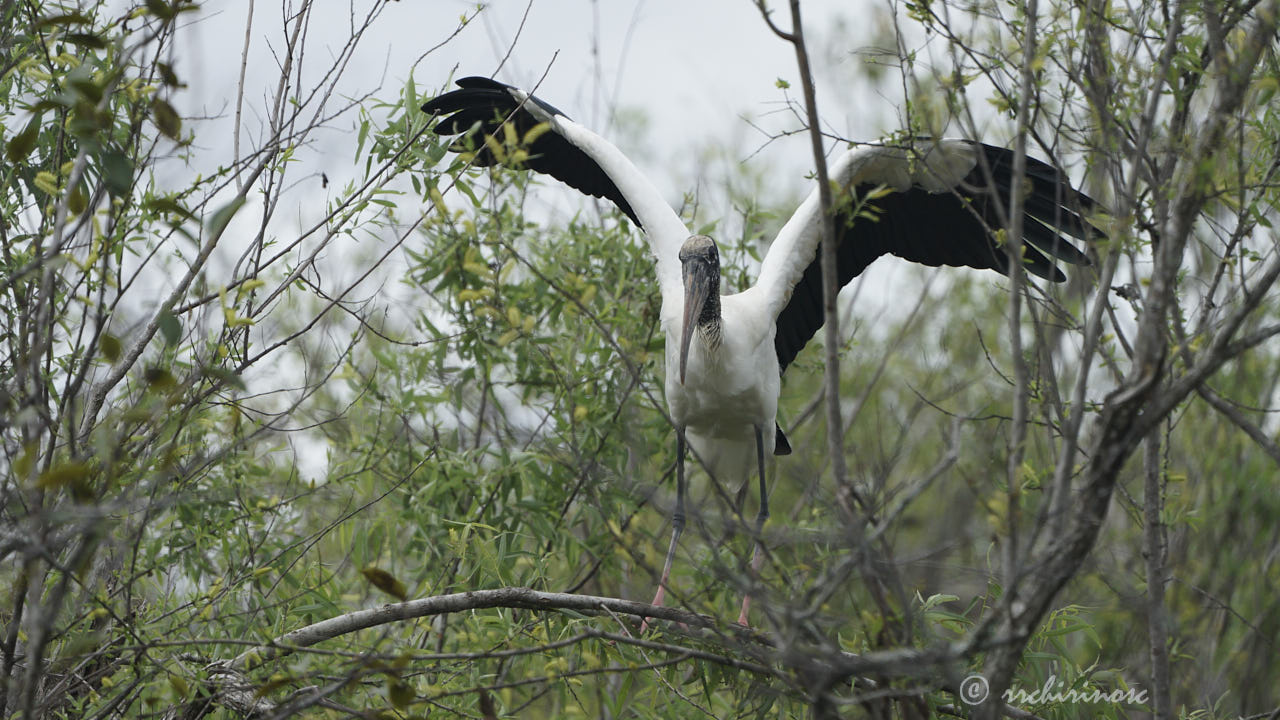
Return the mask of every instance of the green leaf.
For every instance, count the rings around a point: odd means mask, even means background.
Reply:
[[[175,8],[162,0],[146,0],[146,5],[150,13],[163,20],[169,20],[175,17],[177,13]]]
[[[469,184],[459,179],[455,181],[455,187],[470,199],[474,207],[478,208],[483,207],[483,204]]]
[[[90,470],[87,464],[80,462],[69,462],[55,466],[40,475],[37,481],[38,486],[45,489],[55,489],[74,484],[81,483],[89,476]]]
[[[239,196],[215,212],[209,223],[208,230],[212,237],[220,237],[225,228],[236,213],[245,203],[245,197]]]
[[[958,600],[958,596],[950,594],[934,594],[925,600],[922,607],[923,610],[928,611],[941,604]]]
[[[30,473],[36,460],[36,456],[39,451],[39,444],[34,442],[29,442],[24,447],[24,451],[13,464],[14,474],[19,477],[25,477]]]
[[[77,187],[73,188],[68,197],[68,209],[72,215],[78,215],[84,211],[87,206],[87,197],[82,187],[78,185]]]
[[[367,566],[361,570],[361,574],[373,585],[384,592],[402,601],[407,600],[407,589],[404,583],[388,572],[374,566]]]
[[[35,147],[41,125],[41,114],[36,114],[24,129],[9,140],[6,150],[6,157],[11,163],[26,159]]]
[[[103,153],[101,157],[101,164],[102,180],[110,194],[117,197],[127,195],[133,183],[134,167],[132,162],[127,155],[117,150],[110,150]]]
[[[94,74],[87,65],[81,65],[73,70],[67,75],[66,82],[67,86],[71,88],[80,99],[87,102],[91,106],[95,106],[103,99],[104,89],[99,80],[95,80]],[[96,116],[96,107],[87,107],[77,106],[76,112],[87,117]]]
[[[144,203],[144,207],[148,210],[154,212],[175,214],[187,219],[194,219],[192,213],[184,206],[176,200],[170,197],[153,197],[147,199]]]
[[[168,678],[169,685],[179,698],[184,698],[190,693],[190,688],[185,679],[178,675],[169,673]]]
[[[163,311],[156,317],[157,325],[168,346],[176,345],[180,341],[182,333],[182,327],[177,317],[168,311]]]
[[[387,686],[388,696],[393,706],[401,710],[405,709],[417,698],[411,686],[399,678],[393,675],[387,677]]]
[[[104,49],[109,45],[106,41],[98,35],[90,33],[68,33],[62,36],[66,40],[74,44],[93,49]]]
[[[52,26],[83,24],[91,24],[93,19],[79,12],[73,12],[64,14],[55,15],[40,19],[36,24],[36,28],[42,30]]]
[[[360,124],[357,135],[357,143],[356,156],[357,158],[362,155],[364,145],[367,139],[370,128],[370,124],[368,118],[363,118]]]
[[[173,87],[181,87],[182,85],[172,67],[169,63],[158,62],[156,67],[160,74],[162,80],[166,86]]]
[[[181,118],[173,107],[163,99],[157,97],[152,100],[152,115],[157,128],[166,136],[176,141],[180,140],[181,130]]]
[[[99,338],[99,349],[103,357],[114,364],[120,357],[122,352],[122,345],[119,339],[112,335],[105,333]]]
[[[221,383],[235,388],[239,390],[245,390],[246,386],[242,378],[237,374],[231,370],[218,366],[210,366],[204,368],[205,375],[217,380]]]
[[[144,379],[147,384],[162,390],[169,390],[177,386],[177,380],[169,370],[157,366],[153,366],[146,369],[144,373]]]

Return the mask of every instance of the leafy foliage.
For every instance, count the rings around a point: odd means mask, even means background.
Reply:
[[[832,482],[822,417],[824,348],[815,342],[788,370],[780,414],[797,454],[776,462],[762,573],[748,572],[750,507],[734,507],[736,488],[695,473],[693,519],[672,578],[670,604],[692,613],[638,637],[635,609],[604,600],[649,597],[665,547],[675,444],[662,397],[659,301],[646,246],[621,213],[592,204],[566,218],[534,200],[550,190],[519,168],[526,136],[487,140],[513,166],[479,170],[427,132],[417,82],[351,99],[337,89],[343,67],[385,2],[361,19],[319,83],[294,72],[317,8],[302,2],[278,31],[282,76],[252,147],[207,163],[207,119],[186,114],[182,26],[209,12],[185,0],[117,4],[38,1],[4,5],[0,73],[4,160],[0,180],[0,559],[0,708],[11,717],[692,717],[920,716],[969,712],[959,679],[981,671],[995,689],[1145,690],[1151,702],[1089,704],[1090,716],[1232,717],[1272,711],[1276,565],[1276,298],[1277,57],[1250,40],[1275,21],[1272,3],[1200,8],[1091,3],[1043,8],[914,2],[884,21],[944,42],[897,50],[904,136],[989,125],[1063,161],[1109,209],[1095,269],[1053,289],[979,273],[874,267],[895,276],[889,297],[868,278],[851,295],[839,385],[850,486]],[[762,188],[727,200],[731,219],[687,207],[689,226],[721,236],[726,286],[745,288],[789,204]],[[298,178],[299,158],[322,130],[354,128],[358,178],[330,191],[328,176]],[[1047,719],[1081,717],[1080,703],[1041,695],[1018,708]],[[761,633],[743,633],[723,621],[750,587]],[[553,594],[601,600],[586,608]]]

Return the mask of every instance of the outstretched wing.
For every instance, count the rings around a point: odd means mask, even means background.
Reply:
[[[1006,208],[1012,184],[1012,150],[961,140],[945,140],[912,147],[865,147],[849,151],[834,166],[830,177],[849,194],[837,201],[838,281],[842,288],[881,255],[889,254],[929,266],[964,266],[1008,272],[1008,256],[996,233],[1008,225]],[[766,256],[758,283],[776,320],[775,349],[783,371],[823,324],[820,243],[820,210],[816,189],[785,225]],[[1050,257],[1072,264],[1088,265],[1088,258],[1062,235],[1082,240],[1102,236],[1084,217],[1096,202],[1073,189],[1052,166],[1028,156],[1024,182],[1023,257],[1027,272],[1056,282],[1066,279]]]
[[[504,136],[503,124],[512,127],[529,154],[522,166],[553,177],[586,194],[611,201],[646,232],[657,266],[657,273],[664,300],[681,298],[683,289],[677,252],[689,233],[677,215],[647,179],[615,146],[570,119],[557,108],[516,88],[488,78],[470,77],[456,81],[459,89],[438,96],[421,107],[425,113],[443,116],[433,130],[441,136],[476,133],[470,147],[474,149],[476,166],[492,166],[501,160],[484,138],[491,135],[501,147]],[[457,142],[450,149],[464,151],[469,147]]]

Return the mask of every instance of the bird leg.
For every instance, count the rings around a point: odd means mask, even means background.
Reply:
[[[756,519],[755,541],[750,565],[753,578],[758,572],[763,560],[762,549],[762,535],[763,527],[770,515],[768,507],[767,491],[765,473],[765,458],[762,431],[760,427],[756,425],[755,430],[760,497],[759,502],[759,509]],[[744,596],[738,623],[747,627],[751,595],[748,591]]]
[[[672,517],[672,533],[669,547],[667,551],[663,570],[655,596],[651,604],[655,606],[662,606],[666,587],[673,562],[678,540],[684,530],[686,518],[684,501],[685,495],[685,484],[684,463],[686,451],[686,440],[684,427],[677,427],[677,495],[675,508]],[[648,625],[648,617],[642,623],[640,632],[644,633]]]

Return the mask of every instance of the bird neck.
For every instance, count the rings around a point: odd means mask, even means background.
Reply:
[[[707,299],[697,320],[698,333],[711,349],[715,349],[719,347],[722,335],[722,322],[721,305],[718,278],[716,283]]]

